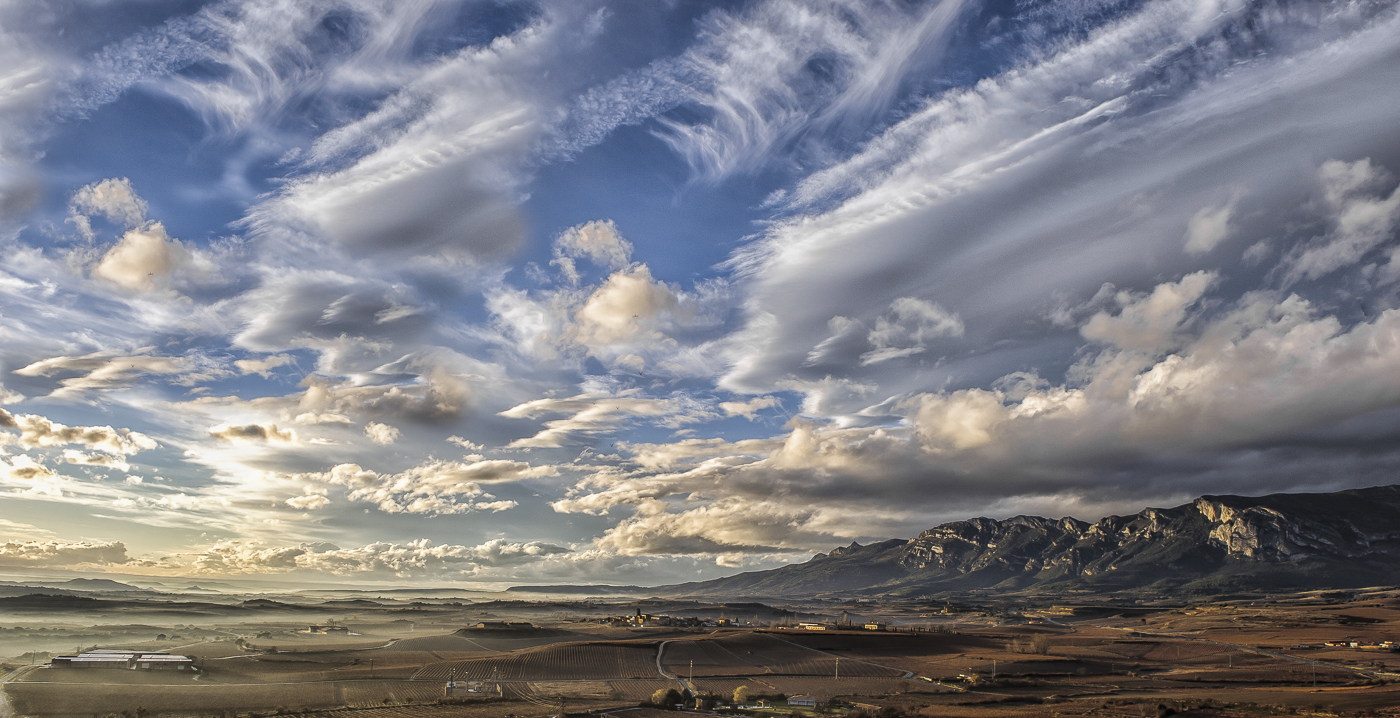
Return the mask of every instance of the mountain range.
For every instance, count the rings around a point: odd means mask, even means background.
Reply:
[[[1260,497],[1204,496],[1174,508],[1148,508],[1132,516],[1108,516],[1094,523],[1071,518],[1015,517],[1002,520],[979,518],[951,522],[926,530],[913,539],[894,539],[866,545],[854,543],[798,564],[706,581],[648,588],[655,595],[750,597],[815,597],[823,594],[913,596],[978,591],[1052,593],[1131,593],[1156,596],[1213,595],[1235,592],[1334,589],[1400,584],[1400,484],[1328,493],[1274,494]]]

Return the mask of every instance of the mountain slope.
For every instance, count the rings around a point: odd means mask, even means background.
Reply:
[[[1261,497],[1207,496],[1171,509],[1150,508],[1130,517],[1110,516],[1092,524],[1078,520],[1020,516],[1004,520],[981,518],[952,522],[928,530],[911,540],[890,540],[866,546],[854,544],[799,564],[707,581],[660,587],[655,592],[676,595],[808,596],[835,592],[919,594],[987,588],[1052,592],[1072,589],[1205,594],[1226,591],[1337,588],[1400,583],[1400,485],[1317,494],[1277,494]]]

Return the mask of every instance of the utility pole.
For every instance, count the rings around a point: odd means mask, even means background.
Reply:
[[[373,679],[374,677],[373,667],[374,663],[374,659],[370,658],[372,659],[369,659],[370,669],[370,679]]]
[[[839,664],[840,658],[836,656],[835,663],[835,679],[839,681]]]

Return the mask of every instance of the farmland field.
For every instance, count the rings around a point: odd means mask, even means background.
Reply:
[[[790,675],[827,676],[835,674],[839,657],[806,647],[779,636],[752,632],[729,632],[712,638],[671,641],[666,648],[663,664],[668,671],[676,675],[690,675],[692,660],[696,677],[760,675]],[[843,674],[851,676],[899,676],[903,671],[856,660],[844,660],[840,667]]]
[[[633,706],[693,675],[695,690],[727,696],[742,684],[753,694],[813,694],[968,718],[1049,715],[1047,700],[1061,716],[1134,716],[1155,713],[1159,703],[1181,708],[1205,702],[1251,704],[1254,716],[1296,711],[1388,711],[1400,718],[1398,654],[1320,645],[1345,636],[1370,641],[1400,639],[1400,590],[1328,605],[1311,600],[1132,609],[1131,616],[1099,611],[1084,619],[1053,613],[1058,621],[959,615],[957,632],[766,629],[630,629],[570,620],[515,630],[455,628],[453,624],[359,636],[308,636],[302,623],[267,624],[221,639],[105,646],[176,649],[196,658],[200,674],[33,668],[3,687],[18,715],[36,718],[89,718],[145,707],[153,718],[205,718],[218,712],[271,714],[280,708],[325,718],[482,718],[512,714],[525,718],[554,714],[561,698],[575,711]],[[501,694],[488,691],[460,706],[439,706],[448,677],[500,681]],[[926,605],[907,610],[917,618]],[[1200,715],[1244,715],[1238,711]]]
[[[415,679],[444,681],[451,677],[480,680],[495,677],[501,680],[599,680],[659,677],[655,665],[656,645],[652,643],[613,643],[609,642],[554,645],[515,652],[498,656],[437,663],[424,667],[414,674]]]

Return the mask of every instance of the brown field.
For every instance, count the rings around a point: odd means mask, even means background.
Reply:
[[[197,658],[205,669],[198,674],[37,668],[4,687],[19,717],[88,718],[144,707],[156,718],[304,711],[323,718],[427,718],[552,715],[562,697],[574,711],[634,706],[659,689],[684,683],[657,671],[658,652],[664,673],[693,680],[695,690],[726,696],[743,684],[754,694],[816,694],[928,716],[1156,716],[1159,706],[1197,711],[1190,715],[1236,717],[1324,711],[1334,714],[1400,715],[1400,654],[1320,646],[1325,639],[1400,640],[1400,599],[1394,591],[1341,599],[1301,596],[1178,607],[1096,608],[1085,615],[1052,614],[1055,624],[1034,613],[963,612],[955,632],[893,632],[724,629],[719,631],[625,630],[570,622],[530,633],[457,632],[450,624],[435,630],[343,637],[299,633],[291,626],[261,628],[253,649],[239,648],[229,639],[110,647],[173,648]],[[500,679],[502,697],[462,706],[438,706],[445,679]],[[1049,637],[1045,654],[1032,651],[1035,636]],[[923,607],[890,608],[917,618]]]
[[[669,673],[688,677],[692,660],[696,677],[765,675],[834,676],[837,670],[837,662],[842,656],[825,652],[798,641],[803,637],[744,631],[731,631],[704,638],[672,641],[666,647],[663,664]],[[901,676],[900,670],[857,660],[844,660],[840,668],[848,676]]]
[[[416,679],[444,681],[454,675],[459,678],[480,680],[494,677],[502,680],[519,681],[640,679],[660,677],[655,668],[656,643],[644,642],[631,643],[581,643],[554,645],[473,659],[435,663],[422,668],[413,674]]]

